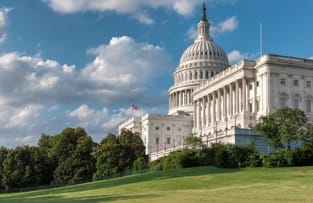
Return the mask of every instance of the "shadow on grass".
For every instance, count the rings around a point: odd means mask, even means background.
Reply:
[[[41,196],[37,198],[43,201],[42,196],[47,197],[46,194],[49,197],[54,198],[58,197],[58,194],[85,191],[103,188],[117,187],[120,186],[135,183],[139,183],[147,181],[156,180],[163,180],[167,179],[183,177],[200,176],[204,175],[213,174],[231,173],[239,171],[241,169],[223,169],[211,167],[197,167],[193,168],[189,168],[173,170],[161,171],[148,172],[146,173],[127,176],[105,180],[92,182],[64,187],[44,190],[34,191],[22,193],[13,193],[10,195],[4,193],[4,196],[0,195],[0,203],[4,200],[11,200],[18,199],[23,200],[17,202],[28,202],[21,199],[28,198],[31,200],[36,200],[36,196]],[[114,198],[114,196],[105,196],[102,198],[110,198]],[[80,199],[76,201],[82,201]]]
[[[100,202],[109,202],[119,200],[125,200],[130,201],[135,199],[146,198],[152,198],[157,197],[156,195],[142,194],[138,195],[138,194],[134,195],[97,195],[88,197],[80,198],[66,198],[62,196],[58,196],[54,195],[41,197],[26,198],[26,199],[22,197],[18,198],[10,198],[2,200],[1,199],[1,203],[39,203],[46,202],[69,203],[73,202],[74,203],[79,202],[83,203]]]

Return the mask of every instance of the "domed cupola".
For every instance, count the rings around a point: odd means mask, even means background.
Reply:
[[[200,21],[198,24],[198,34],[197,38],[193,44],[186,48],[181,57],[179,65],[174,73],[174,84],[169,90],[169,114],[178,114],[180,113],[193,114],[193,110],[192,95],[193,91],[201,82],[209,79],[217,74],[229,66],[228,58],[224,50],[220,46],[216,44],[212,38],[209,33],[210,24],[207,19],[206,14],[206,10],[205,3],[203,3],[202,10],[202,16]]]

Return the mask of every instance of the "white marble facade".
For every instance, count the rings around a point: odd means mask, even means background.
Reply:
[[[209,34],[210,25],[206,17],[205,5],[204,4],[201,20],[198,24],[198,38],[183,53],[179,64],[174,73],[174,85],[169,88],[169,115],[159,115],[147,114],[140,118],[133,118],[119,126],[119,131],[125,128],[140,133],[146,147],[146,153],[150,155],[152,160],[164,155],[169,152],[184,147],[184,138],[189,135],[200,137],[204,144],[221,143],[243,144],[249,142],[254,142],[258,150],[265,153],[269,150],[266,142],[256,133],[251,129],[260,117],[283,107],[299,108],[305,112],[309,119],[313,120],[312,108],[313,94],[313,60],[301,58],[283,56],[270,54],[264,55],[255,60],[243,60],[229,67],[227,56],[222,48],[213,41]]]

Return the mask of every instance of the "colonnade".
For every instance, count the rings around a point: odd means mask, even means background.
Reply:
[[[234,81],[229,84],[211,92],[202,97],[198,99],[194,100],[194,125],[195,129],[200,129],[202,128],[215,126],[217,121],[218,122],[228,121],[235,118],[242,112],[250,111],[253,109],[249,109],[249,93],[248,82],[246,78],[243,78],[238,80]],[[201,94],[201,92],[198,93]]]
[[[185,90],[177,91],[170,95],[169,104],[170,109],[178,107],[187,106],[192,105],[192,97],[193,89],[189,89]]]

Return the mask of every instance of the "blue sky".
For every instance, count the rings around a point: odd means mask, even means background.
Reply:
[[[167,90],[173,84],[172,75],[184,50],[193,42],[196,32],[196,26],[200,19],[202,0],[64,0],[0,0],[0,145],[11,147],[19,145],[35,144],[42,133],[56,134],[66,127],[84,127],[95,141],[99,141],[109,132],[116,132],[117,125],[133,115],[137,116],[147,112],[167,114],[168,105]],[[260,21],[263,26],[263,53],[269,53],[308,58],[313,58],[312,38],[313,34],[313,1],[307,0],[276,0],[206,0],[208,18],[211,23],[211,34],[216,42],[225,49],[232,64],[243,58],[254,59],[259,56],[259,35]],[[134,103],[140,108],[135,111],[130,108]]]

